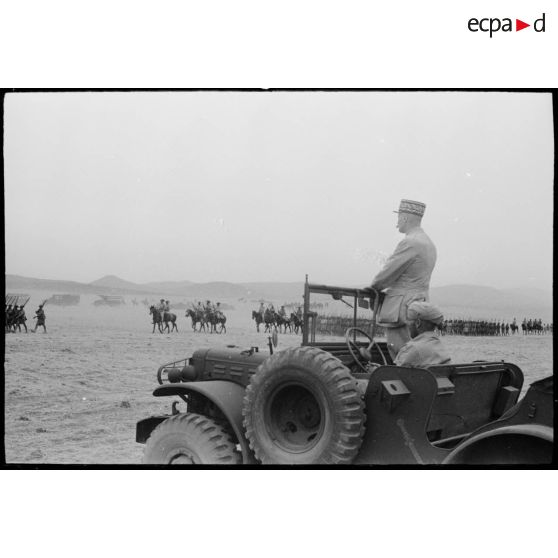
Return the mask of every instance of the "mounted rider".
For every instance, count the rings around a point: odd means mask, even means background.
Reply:
[[[218,319],[222,319],[224,316],[224,315],[220,306],[220,302],[217,302],[215,308],[215,314]]]
[[[260,306],[258,310],[258,312],[261,316],[262,321],[263,321],[265,312],[265,306],[263,300],[261,303],[260,301]]]
[[[283,305],[279,308],[278,314],[282,319],[286,319],[286,313],[285,306]]]
[[[193,309],[196,314],[200,319],[204,314],[204,308],[201,301],[198,300],[197,304]]]

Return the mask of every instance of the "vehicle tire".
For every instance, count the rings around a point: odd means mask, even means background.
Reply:
[[[248,441],[258,460],[264,464],[351,464],[361,446],[365,423],[364,404],[356,380],[338,358],[320,349],[306,346],[277,352],[260,365],[248,385],[243,403],[244,424]]]
[[[236,465],[242,462],[241,454],[237,451],[235,443],[230,433],[220,424],[205,416],[193,413],[185,413],[172,416],[161,423],[154,429],[146,443],[144,454],[143,463],[148,464],[166,464],[181,465],[204,464]]]

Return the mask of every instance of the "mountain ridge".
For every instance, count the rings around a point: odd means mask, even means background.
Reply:
[[[287,302],[301,301],[304,287],[304,282],[254,282],[236,283],[221,281],[202,283],[187,281],[174,281],[152,282],[140,284],[125,280],[114,275],[107,275],[89,283],[49,279],[42,279],[6,274],[6,290],[36,289],[60,293],[85,294],[107,294],[160,296],[199,299],[233,299],[253,302],[261,299],[280,303]],[[540,289],[497,289],[493,287],[463,284],[432,287],[430,291],[431,301],[441,307],[445,315],[450,316],[502,317],[515,316],[519,319],[526,317],[540,317],[548,321],[552,319],[552,294]]]

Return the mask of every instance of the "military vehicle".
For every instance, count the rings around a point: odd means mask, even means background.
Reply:
[[[53,294],[46,302],[49,304],[63,306],[70,306],[79,305],[80,301],[80,295],[66,294]]]
[[[375,327],[380,295],[372,290],[310,284],[305,282],[302,346],[277,351],[277,333],[269,337],[268,350],[230,346],[196,350],[190,357],[161,366],[157,372],[158,385],[152,394],[157,397],[174,397],[169,414],[153,416],[136,423],[136,442],[145,443],[144,464],[202,465],[207,464],[235,465],[244,464],[283,465],[471,465],[476,466],[508,464],[541,465],[553,461],[553,377],[535,382],[519,402],[524,373],[512,363],[479,361],[422,368],[405,368],[393,365],[386,343],[375,338]],[[317,313],[310,310],[311,295],[327,296],[352,308],[352,326],[346,330],[344,340],[316,340]],[[367,331],[357,327],[359,309],[372,313]],[[360,348],[369,348],[374,365],[362,358]]]
[[[117,295],[98,295],[100,298],[94,301],[92,305],[99,306],[112,306],[110,307],[118,306],[126,304],[123,296]]]

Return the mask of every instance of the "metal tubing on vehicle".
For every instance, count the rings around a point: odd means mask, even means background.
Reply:
[[[255,463],[255,460],[249,447],[248,442],[244,434],[242,411],[242,404],[245,391],[244,387],[229,381],[213,380],[215,381],[206,381],[185,383],[165,384],[156,388],[152,395],[159,397],[175,395],[184,396],[190,393],[195,393],[204,397],[217,406],[226,418],[231,426],[240,444],[243,457],[243,463]]]

